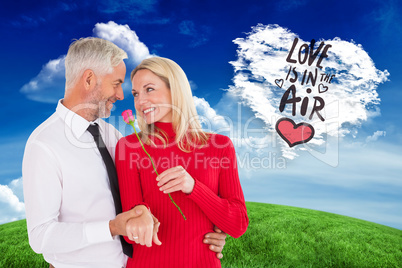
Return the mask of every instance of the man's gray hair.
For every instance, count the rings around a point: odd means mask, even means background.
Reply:
[[[90,69],[97,75],[102,76],[111,73],[116,66],[119,65],[122,60],[127,58],[127,53],[123,50],[111,42],[100,38],[89,37],[87,38],[82,38],[73,42],[70,46],[65,61],[65,66],[66,88],[67,89],[74,87],[86,69]]]

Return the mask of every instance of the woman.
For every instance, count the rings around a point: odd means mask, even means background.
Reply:
[[[131,74],[135,107],[139,126],[141,130],[140,136],[146,150],[152,158],[159,175],[155,174],[152,163],[142,148],[135,134],[121,139],[116,148],[116,163],[122,200],[123,211],[130,210],[133,206],[143,203],[147,204],[154,215],[161,223],[158,234],[161,244],[148,247],[135,244],[133,258],[128,260],[127,267],[220,267],[220,262],[212,251],[202,242],[204,234],[212,231],[215,225],[228,234],[234,237],[240,237],[246,230],[249,223],[243,194],[239,180],[233,144],[228,137],[222,135],[206,133],[201,130],[187,77],[181,68],[174,62],[166,58],[154,57],[145,60],[136,67]],[[186,221],[169,199],[168,192],[187,218]],[[134,234],[135,238],[125,238],[132,243],[138,243],[137,237],[142,234]]]

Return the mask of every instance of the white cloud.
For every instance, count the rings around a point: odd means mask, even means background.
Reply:
[[[223,130],[223,129],[227,129],[229,128],[229,124],[228,123],[224,117],[220,115],[218,115],[214,109],[210,107],[209,103],[203,98],[199,98],[195,96],[193,96],[193,98],[199,118],[204,130],[208,132],[219,132]]]
[[[51,60],[46,64],[42,68],[38,75],[30,80],[27,84],[23,85],[20,91],[26,95],[30,99],[41,102],[54,103],[64,96],[65,84],[65,66],[64,64],[66,55],[62,55],[55,59]],[[135,31],[131,30],[128,25],[119,25],[112,21],[105,23],[97,23],[93,30],[94,36],[108,40],[114,43],[128,53],[128,59],[126,62],[127,68],[126,79],[128,82],[130,75],[130,71],[140,62],[144,59],[151,56],[148,47],[140,41]],[[127,90],[131,87],[126,82],[122,87]]]
[[[140,41],[135,31],[131,30],[128,25],[120,25],[112,21],[107,22],[109,23],[97,23],[93,30],[95,36],[104,39],[108,40],[112,42],[127,52],[128,56],[127,65],[127,70],[133,69],[136,65],[142,61],[142,60],[151,56],[148,47],[144,43]]]
[[[22,202],[24,202],[23,189],[23,182],[22,178],[18,178],[11,181],[8,185],[8,186],[12,191],[17,198]]]
[[[387,70],[383,71],[376,69],[374,63],[364,50],[361,45],[335,38],[331,40],[318,40],[314,46],[315,50],[322,41],[327,45],[331,45],[327,52],[328,57],[321,61],[322,69],[316,68],[317,58],[310,67],[307,60],[305,64],[295,63],[290,63],[286,61],[290,50],[296,37],[300,39],[290,59],[299,59],[298,51],[302,44],[310,45],[310,41],[306,42],[290,31],[277,25],[264,25],[258,24],[246,38],[239,38],[234,41],[238,46],[236,61],[231,62],[235,70],[234,83],[228,90],[233,94],[241,98],[242,102],[249,106],[253,111],[256,117],[264,121],[269,131],[276,132],[275,127],[276,122],[282,117],[292,118],[296,123],[303,122],[311,123],[315,130],[315,136],[307,145],[314,147],[325,146],[325,136],[342,137],[349,133],[356,133],[358,127],[369,118],[379,114],[378,105],[380,101],[376,90],[379,84],[387,81],[389,74]],[[296,95],[302,99],[296,104],[295,116],[292,115],[292,104],[287,104],[283,112],[279,112],[279,104],[284,93],[293,83],[296,87]],[[304,146],[289,147],[285,142],[281,140],[283,155],[293,160]],[[315,101],[314,97],[321,97],[325,103],[325,107],[320,113],[325,121],[320,120],[316,112],[309,118]],[[314,87],[312,81],[302,83],[303,74],[306,69],[307,76],[311,71],[314,76],[317,69],[317,77]],[[309,100],[306,115],[302,116],[300,110],[301,104],[305,97]],[[295,67],[298,77],[296,81],[289,80],[296,77],[292,70],[287,77],[290,67]],[[335,76],[331,81],[325,79],[322,73]],[[303,59],[309,53],[301,53],[299,58]],[[310,87],[311,93],[306,92]]]
[[[64,96],[65,80],[65,55],[63,55],[58,58],[50,61],[42,67],[42,69],[37,76],[33,78],[30,82],[26,84],[21,88],[21,92],[25,94],[30,99],[41,102],[53,103],[58,100]]]
[[[14,180],[8,185],[0,185],[0,224],[17,220],[25,218],[25,206],[21,198],[22,194],[22,178]]]
[[[375,132],[374,132],[372,136],[368,136],[366,139],[366,142],[370,142],[377,141],[379,137],[384,136],[385,138],[386,134],[386,131],[377,131]]]

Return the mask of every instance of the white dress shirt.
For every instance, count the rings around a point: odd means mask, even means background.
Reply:
[[[112,238],[109,228],[109,221],[115,218],[115,210],[106,168],[93,137],[87,130],[90,122],[68,109],[59,101],[56,112],[37,128],[33,132],[28,140],[25,150],[23,164],[23,182],[29,242],[33,250],[38,253],[42,253],[46,261],[52,264],[57,268],[72,267],[126,267],[126,257],[122,252],[121,244],[118,236]],[[96,119],[101,135],[113,159],[116,144],[121,135],[113,126],[100,119]]]

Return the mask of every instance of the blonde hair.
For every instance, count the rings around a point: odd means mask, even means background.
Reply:
[[[127,58],[126,52],[111,42],[100,38],[89,37],[87,38],[82,38],[73,42],[70,46],[65,61],[66,90],[75,86],[85,70],[90,69],[95,72],[96,75],[102,76],[112,72],[114,67],[120,64],[122,60]]]
[[[132,72],[130,79],[132,81],[135,74],[140,70],[146,69],[158,76],[161,80],[165,82],[171,93],[172,113],[172,123],[176,136],[175,140],[181,150],[185,152],[190,152],[192,147],[205,145],[208,139],[208,135],[202,130],[194,103],[190,85],[185,73],[179,65],[170,59],[159,57],[152,57],[142,61]],[[156,133],[154,124],[147,124],[145,120],[138,116],[138,123],[141,130],[141,136],[145,143],[149,144],[151,141],[149,137],[154,136],[161,140],[166,145],[165,139],[163,138],[164,134],[160,129]],[[135,112],[139,115],[139,110]]]

